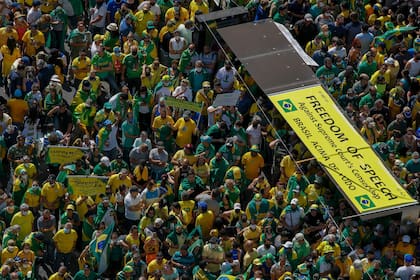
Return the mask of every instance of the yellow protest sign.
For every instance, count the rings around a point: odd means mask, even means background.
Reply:
[[[69,146],[48,146],[47,151],[46,158],[46,162],[49,163],[63,164],[70,163],[77,161],[79,159],[81,159],[84,154],[84,153],[88,151],[86,148]]]
[[[192,111],[197,112],[201,112],[202,104],[188,101],[180,99],[177,99],[173,97],[166,97],[165,100],[166,105],[174,107]]]
[[[268,96],[275,106],[313,155],[329,174],[346,197],[360,213],[370,212],[392,207],[417,203],[399,184],[386,168],[379,157],[342,113],[331,97],[319,84],[315,86]]]
[[[86,176],[72,175],[67,176],[68,181],[68,185],[71,190],[72,195],[76,195],[96,196],[94,195],[104,194],[108,178],[105,176]]]

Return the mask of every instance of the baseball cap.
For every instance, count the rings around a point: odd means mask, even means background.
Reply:
[[[185,111],[184,111],[183,115],[184,119],[186,117],[191,117],[191,111],[187,110]]]
[[[104,165],[108,166],[110,165],[110,161],[108,157],[105,156],[101,158],[100,161],[100,162],[106,164]]]
[[[310,13],[306,13],[308,14],[305,14],[304,19],[308,21],[313,21],[313,18],[311,14]]]
[[[236,209],[240,210],[241,208],[241,204],[239,203],[235,203],[234,206],[235,211]]]
[[[287,243],[286,241],[284,245],[283,243],[283,247],[286,248],[292,248],[293,247],[293,243],[291,241],[287,241]]]
[[[405,254],[404,257],[404,261],[408,263],[411,263],[413,260],[413,256],[410,254]]]
[[[298,205],[298,199],[294,198],[293,198],[290,203],[290,204],[294,205]]]
[[[70,210],[74,211],[75,209],[74,205],[70,204],[66,207],[66,210]]]
[[[402,238],[402,242],[406,243],[410,243],[411,241],[411,237],[408,235],[404,235]]]

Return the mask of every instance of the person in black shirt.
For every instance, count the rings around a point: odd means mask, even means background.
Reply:
[[[55,129],[60,131],[64,134],[65,134],[69,135],[71,132],[73,127],[72,118],[72,114],[68,108],[65,102],[63,102],[59,104],[61,105],[55,107],[48,112],[47,116],[53,118],[54,122],[54,127]]]

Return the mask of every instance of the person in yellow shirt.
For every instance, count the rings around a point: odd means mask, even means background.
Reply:
[[[81,195],[77,197],[76,202],[76,208],[77,212],[82,219],[89,210],[94,210],[96,206],[95,202],[94,201],[90,196]]]
[[[17,31],[13,26],[13,22],[8,22],[5,27],[0,28],[0,46],[2,46],[6,45],[7,42],[10,37],[14,38],[17,42],[19,38]]]
[[[87,53],[86,49],[81,49],[78,57],[74,58],[72,62],[71,69],[74,75],[74,88],[78,88],[82,80],[88,76],[90,72],[91,66],[91,61],[89,57],[87,57]]]
[[[7,38],[7,40],[6,44],[2,45],[1,46],[0,51],[3,57],[2,64],[2,74],[3,78],[7,78],[11,71],[12,65],[17,58],[21,57],[20,49],[17,46],[17,39],[11,36]]]
[[[31,163],[31,158],[27,155],[26,155],[22,157],[23,163],[20,164],[15,168],[14,175],[17,176],[20,174],[20,170],[25,169],[28,176],[29,182],[29,184],[32,184],[32,182],[37,176],[37,169],[35,165],[36,164]]]
[[[75,248],[78,237],[76,231],[72,229],[72,223],[69,222],[65,224],[64,228],[60,230],[53,236],[53,240],[55,245],[56,250],[56,254],[55,263],[57,264],[64,263],[65,266],[70,266],[71,256]]]
[[[264,166],[264,158],[259,153],[260,151],[257,145],[253,145],[248,152],[243,155],[241,160],[242,164],[244,167],[244,171],[245,175],[248,180],[253,180],[253,179],[258,177],[261,171],[261,170]]]
[[[350,267],[349,272],[349,280],[359,280],[363,278],[363,268],[361,260],[357,259],[356,259]]]
[[[216,274],[220,272],[222,261],[223,263],[224,257],[224,253],[223,249],[219,244],[219,239],[216,237],[212,237],[209,241],[203,248],[202,257],[207,263],[206,269],[211,273],[212,273]]]
[[[203,201],[202,201],[198,203],[198,208],[200,212],[200,213],[196,218],[195,225],[196,227],[200,226],[201,228],[203,238],[206,239],[210,236],[210,231],[213,227],[214,219],[215,219],[214,215],[212,211],[208,209],[207,203]]]
[[[33,264],[34,260],[35,260],[35,256],[34,252],[30,249],[30,243],[24,241],[22,250],[19,252],[17,256],[22,260],[25,259],[31,264]]]
[[[20,207],[20,211],[15,214],[12,219],[10,225],[20,225],[20,231],[18,235],[17,242],[22,242],[25,238],[27,236],[32,232],[34,220],[34,217],[32,213],[29,209],[29,206],[25,203],[23,203]]]
[[[194,165],[197,161],[198,158],[194,153],[192,144],[186,144],[183,149],[178,150],[174,155],[172,159],[172,164],[177,165],[179,166],[184,159],[188,160],[188,162],[189,166],[190,166]]]
[[[280,163],[280,167],[281,175],[280,179],[282,183],[287,183],[290,177],[295,173],[296,169],[296,165],[294,160],[296,160],[298,156],[298,151],[296,150],[292,150],[291,155],[288,155],[284,156]]]
[[[163,254],[160,252],[158,252],[155,259],[150,262],[147,267],[147,272],[149,275],[153,275],[154,272],[158,270],[162,271],[164,266],[167,262],[167,261],[164,257],[163,259]]]
[[[404,263],[404,255],[407,254],[414,255],[415,253],[415,247],[412,243],[411,245],[411,237],[408,235],[403,235],[401,239],[397,244],[395,248],[395,252],[397,257],[397,262],[398,266],[402,266]]]
[[[41,191],[38,181],[33,181],[31,187],[27,189],[24,195],[24,203],[26,203],[29,207],[29,208],[32,213],[36,213],[38,212],[40,207]]]
[[[148,3],[143,5],[143,9],[139,11],[134,15],[136,19],[135,30],[136,34],[140,37],[142,36],[142,32],[146,29],[148,20],[149,21],[153,21],[155,20],[155,16],[153,12],[151,11],[150,10],[150,4]]]
[[[176,123],[172,126],[172,130],[177,131],[176,142],[177,146],[182,148],[186,145],[190,143],[192,143],[192,136],[197,133],[197,129],[195,121],[191,119],[191,112],[189,111],[184,111],[183,116],[183,117],[178,119]]]
[[[191,1],[189,6],[190,16],[190,20],[195,21],[195,15],[197,11],[200,11],[202,15],[203,14],[208,14],[209,12],[209,8],[207,4],[202,0],[195,0]]]
[[[10,239],[7,243],[7,247],[2,250],[1,259],[1,263],[3,264],[9,259],[14,259],[17,255],[19,251],[19,249],[16,245],[16,243],[14,240]]]
[[[111,190],[113,194],[115,194],[120,186],[124,184],[127,188],[131,187],[132,183],[131,179],[128,176],[128,170],[123,168],[118,174],[111,175],[108,180],[107,185],[111,187]]]
[[[54,216],[59,217],[58,212],[59,204],[61,199],[64,195],[65,194],[65,190],[61,184],[62,183],[56,182],[56,178],[55,175],[51,174],[48,178],[46,182],[42,187],[41,192],[41,205],[45,208],[51,210],[54,215]]]
[[[7,106],[9,110],[9,113],[13,121],[13,123],[18,123],[23,125],[24,121],[24,118],[27,114],[29,110],[28,102],[23,99],[23,94],[22,89],[17,88],[15,91],[12,98],[7,101]]]
[[[68,275],[66,266],[61,266],[60,268],[59,266],[58,272],[55,273],[51,275],[48,279],[49,280],[61,280],[68,279]]]
[[[96,94],[98,94],[100,83],[101,82],[99,77],[96,76],[96,70],[92,69],[91,69],[88,76],[83,79],[79,85],[77,90],[79,91],[82,89],[83,81],[87,80],[91,85],[91,91],[95,93]]]
[[[165,16],[165,21],[167,22],[170,20],[174,20],[180,23],[184,23],[185,21],[189,19],[189,13],[187,9],[183,7],[182,8],[181,1],[179,0],[174,0],[173,3],[174,1],[173,7],[170,8],[166,11]]]
[[[37,50],[45,46],[45,41],[44,34],[40,31],[37,29],[37,25],[33,23],[30,27],[30,30],[26,31],[22,38],[23,46],[23,53],[28,56],[31,57],[36,55],[37,54]]]
[[[193,221],[193,212],[195,205],[195,201],[193,200],[189,200],[189,195],[187,192],[183,192],[181,195],[181,199],[182,199],[179,203],[182,212],[185,213],[185,217],[183,214],[184,220],[183,218],[183,223],[186,227],[187,226]]]

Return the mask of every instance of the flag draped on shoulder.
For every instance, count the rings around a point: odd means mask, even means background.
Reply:
[[[107,270],[109,263],[109,257],[110,253],[109,246],[112,232],[113,232],[114,227],[114,223],[112,223],[98,236],[93,240],[91,242],[89,246],[90,246],[90,251],[92,255],[96,258],[96,262],[98,265],[98,273],[99,275],[103,273]]]

